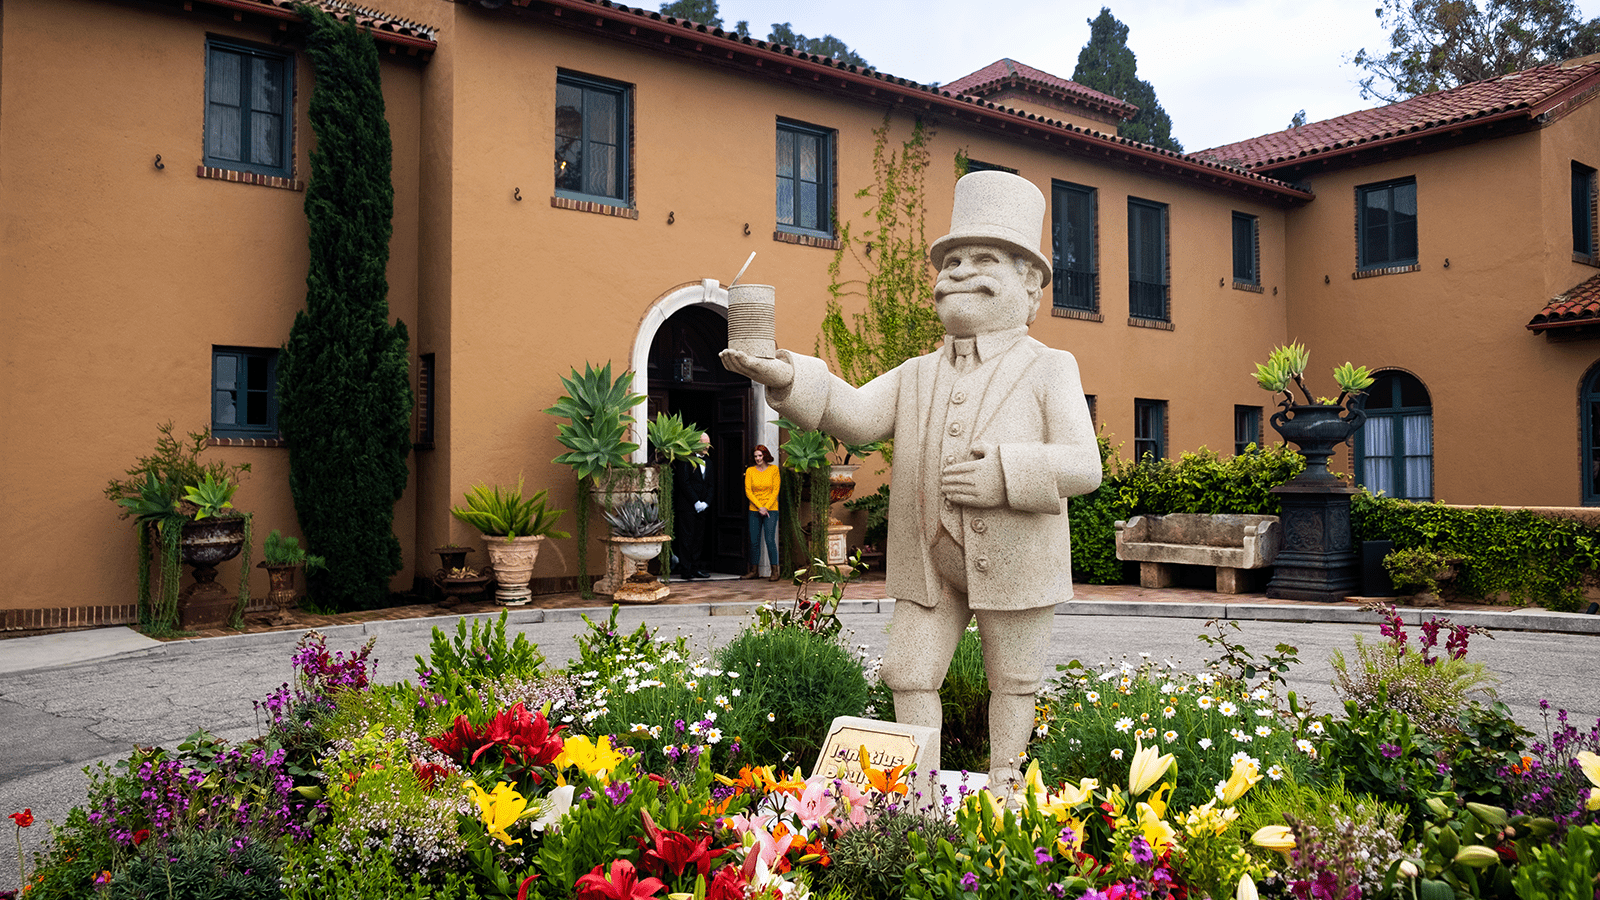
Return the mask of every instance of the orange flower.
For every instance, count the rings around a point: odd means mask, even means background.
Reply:
[[[882,794],[897,793],[903,795],[908,794],[908,786],[899,779],[907,768],[905,764],[897,765],[886,771],[872,767],[866,745],[860,747],[860,760],[862,768],[870,786],[875,790]]]
[[[734,787],[736,795],[757,792],[763,785],[769,781],[769,777],[763,768],[759,767],[744,766],[740,770],[738,777],[734,780],[719,774],[713,776],[722,785]]]

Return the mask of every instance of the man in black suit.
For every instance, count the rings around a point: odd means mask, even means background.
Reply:
[[[674,549],[678,559],[677,575],[684,580],[710,577],[704,566],[703,553],[704,537],[714,493],[714,484],[708,454],[711,446],[708,435],[701,433],[699,449],[693,458],[675,462],[673,491],[675,528]]]

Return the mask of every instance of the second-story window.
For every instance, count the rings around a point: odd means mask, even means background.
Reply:
[[[1098,311],[1098,296],[1096,270],[1096,192],[1093,188],[1056,181],[1052,186],[1053,303],[1057,308]]]
[[[1416,182],[1414,177],[1383,183],[1357,187],[1359,267],[1363,269],[1383,268],[1415,265],[1418,261],[1418,211]]]
[[[1574,161],[1571,168],[1571,207],[1573,250],[1575,254],[1592,258],[1596,256],[1595,198],[1596,170]]]
[[[557,77],[554,145],[555,189],[557,194],[577,199],[624,206],[630,204],[629,161],[629,89],[624,85],[587,76],[562,72]]]
[[[1129,299],[1130,317],[1170,321],[1168,285],[1167,205],[1129,197],[1128,206],[1129,273]]]
[[[285,53],[219,40],[209,40],[207,48],[204,160],[206,166],[278,177],[293,176],[292,59]]]
[[[778,121],[776,136],[776,219],[778,230],[829,237],[833,237],[832,206],[833,132],[788,121]]]
[[[1258,240],[1258,217],[1234,211],[1232,215],[1232,278],[1235,283],[1245,285],[1260,285]]]

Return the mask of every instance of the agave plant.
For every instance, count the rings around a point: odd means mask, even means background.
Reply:
[[[479,483],[465,493],[466,507],[451,507],[452,515],[477,529],[486,536],[503,536],[509,540],[516,537],[543,536],[564,539],[570,536],[566,532],[557,530],[555,526],[566,510],[546,510],[547,492],[541,489],[523,499],[523,481],[520,477],[517,485],[513,490]]]
[[[610,362],[597,371],[588,363],[581,374],[574,368],[570,376],[562,376],[561,380],[567,391],[546,413],[569,419],[569,423],[558,426],[557,440],[569,450],[555,458],[554,462],[570,466],[580,479],[591,478],[610,469],[629,465],[629,455],[639,446],[628,440],[628,426],[635,421],[629,411],[645,397],[631,392],[633,372],[624,372],[613,379]]]
[[[1272,349],[1265,364],[1257,364],[1255,375],[1259,386],[1269,392],[1285,394],[1285,404],[1295,405],[1295,398],[1289,384],[1298,386],[1308,405],[1342,405],[1349,396],[1362,394],[1374,381],[1366,367],[1358,367],[1347,361],[1332,372],[1341,392],[1337,399],[1314,398],[1302,379],[1309,362],[1309,352],[1303,344],[1297,342]]]
[[[635,538],[652,537],[665,534],[665,523],[661,515],[658,504],[638,498],[630,498],[617,505],[615,509],[603,512],[611,527],[613,536]]]
[[[668,464],[694,456],[700,448],[699,438],[703,430],[693,423],[685,423],[679,413],[669,414],[662,412],[647,424],[647,432],[651,449],[657,460]]]

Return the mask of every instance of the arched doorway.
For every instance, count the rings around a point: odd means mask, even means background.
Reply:
[[[720,308],[694,304],[673,312],[659,326],[650,342],[646,370],[647,416],[652,419],[659,412],[674,413],[704,429],[712,440],[711,462],[715,491],[704,551],[712,571],[737,574],[745,572],[746,503],[743,490],[743,473],[754,444],[754,414],[750,380],[724,369],[717,354],[727,346],[727,321]]]
[[[1375,494],[1381,491],[1387,496],[1408,499],[1431,499],[1433,495],[1433,444],[1431,396],[1420,380],[1404,371],[1390,370],[1376,373],[1366,401],[1367,422],[1357,436],[1354,458],[1357,482]]]

